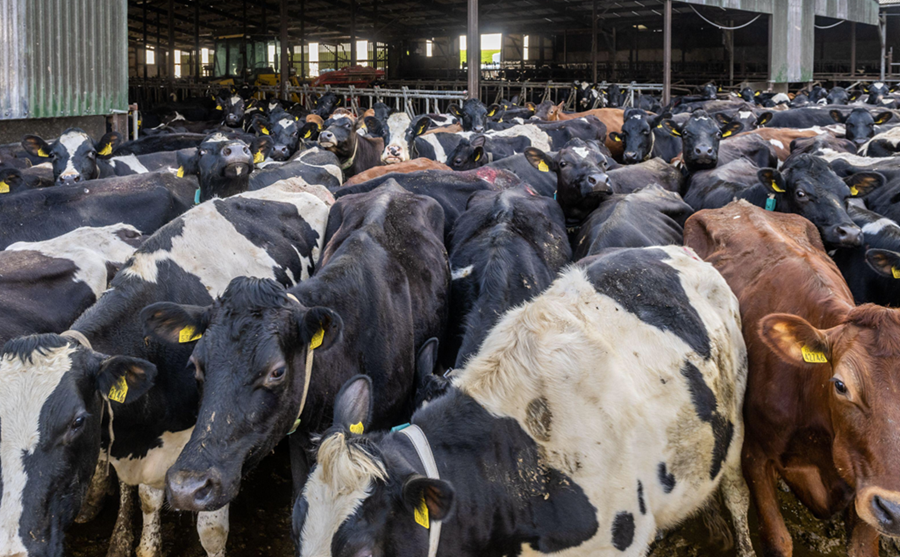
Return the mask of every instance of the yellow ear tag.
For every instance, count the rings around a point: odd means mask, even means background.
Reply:
[[[220,110],[220,111],[224,109],[219,105],[217,105],[216,110]]]
[[[771,184],[772,188],[775,192],[782,193],[786,191],[777,185],[777,182],[773,180]]]
[[[613,141],[617,142],[621,142],[621,138],[618,136],[612,136]]]
[[[851,186],[850,191],[852,196],[854,196],[854,197],[859,195],[859,191],[857,187],[855,186]]]
[[[729,131],[724,132],[722,137],[725,138],[729,137],[732,133],[731,130],[727,130]]]
[[[680,137],[681,135],[681,133],[674,129],[671,130],[671,135]]]
[[[356,424],[354,424],[349,427],[350,432],[354,434],[360,435],[364,433],[364,427],[361,421]]]
[[[192,342],[198,340],[202,337],[202,334],[196,333],[194,326],[186,326],[180,330],[179,335],[179,343],[187,343]]]
[[[311,135],[311,130],[307,130],[307,131],[304,136],[304,139],[308,139]]]
[[[415,522],[428,530],[430,527],[430,523],[428,509],[423,494],[420,504],[416,508],[414,512]]]
[[[42,149],[44,148],[39,148],[38,152],[38,156],[45,158],[49,158],[50,156],[47,152]]]
[[[324,329],[320,328],[314,335],[311,340],[309,345],[309,349],[313,350],[320,347],[322,345],[324,336]]]
[[[261,132],[265,135],[270,135],[268,129],[264,127],[261,127]]]
[[[98,155],[103,156],[107,156],[111,154],[112,152],[112,144],[109,143],[105,145],[103,149],[98,152]]]
[[[115,384],[112,385],[108,394],[108,399],[120,403],[124,403],[128,391],[128,387],[125,375],[119,377]]]
[[[254,155],[254,161],[253,159],[254,164],[258,164],[263,162],[265,159],[264,155],[260,152],[256,152]]]
[[[10,189],[9,185],[5,182],[0,182],[0,193],[9,193]]]
[[[892,275],[894,279],[900,279],[900,268],[894,267],[892,267],[891,272],[892,270]]]
[[[184,170],[183,166],[180,166],[177,170],[176,175],[177,177],[182,178],[184,177]]]
[[[541,160],[538,164],[538,170],[542,172],[549,172],[549,167],[546,163],[545,161]]]
[[[481,153],[477,153],[475,157],[475,162],[479,161],[481,157]]]
[[[828,363],[827,357],[822,352],[816,351],[810,349],[805,346],[801,347],[802,357],[805,363]]]

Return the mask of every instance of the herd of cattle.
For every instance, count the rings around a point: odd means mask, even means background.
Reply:
[[[565,113],[563,105],[465,102],[443,113],[411,117],[379,103],[356,116],[332,93],[319,98],[313,111],[225,91],[144,116],[144,138],[126,142],[114,131],[96,140],[77,128],[50,142],[29,134],[20,144],[0,147],[0,367],[0,557],[61,557],[68,526],[94,518],[109,493],[110,467],[120,483],[120,509],[130,509],[136,486],[144,523],[136,542],[127,511],[119,513],[108,556],[160,557],[162,507],[197,512],[197,532],[209,557],[226,555],[230,507],[246,474],[288,437],[293,489],[292,537],[300,557],[503,556],[529,554],[644,556],[658,532],[675,526],[721,497],[731,515],[738,555],[754,555],[747,512],[755,504],[762,555],[789,557],[794,549],[776,495],[781,478],[818,519],[844,512],[852,557],[877,556],[881,536],[900,536],[900,406],[900,375],[900,287],[900,98],[878,82],[859,91],[812,89],[801,94],[719,93],[714,86],[664,107],[647,96],[623,110],[595,87],[576,85],[578,113]]]

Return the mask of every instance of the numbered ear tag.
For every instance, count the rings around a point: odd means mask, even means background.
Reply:
[[[309,345],[309,349],[312,350],[319,348],[322,345],[324,336],[324,329],[320,328],[314,335],[311,340]]]
[[[892,275],[894,279],[900,279],[900,268],[894,267],[892,267],[891,272],[892,270]]]
[[[268,129],[264,127],[261,127],[261,133],[263,133],[265,135],[270,135]]]
[[[126,398],[128,390],[128,385],[125,376],[123,375],[112,385],[108,394],[108,399],[120,403],[124,402]]]
[[[774,195],[775,194],[770,194],[766,201],[765,208],[766,211],[774,211],[776,206],[776,201]]]
[[[784,193],[785,191],[784,189],[778,186],[777,182],[774,179],[771,183],[771,186],[774,191],[780,193]]]
[[[50,156],[47,152],[42,149],[44,148],[40,148],[38,151],[38,156],[45,158],[49,158]]]
[[[109,143],[105,145],[103,149],[98,152],[98,155],[103,156],[107,156],[111,154],[112,152],[112,145],[113,144]]]
[[[421,500],[419,504],[416,508],[414,512],[415,522],[428,530],[430,527],[430,523],[428,509],[423,495]]]
[[[804,362],[809,363],[828,363],[827,358],[824,353],[810,349],[805,346],[801,347],[801,351]]]
[[[364,427],[361,421],[356,424],[354,424],[349,427],[350,432],[354,434],[360,435],[364,433]]]
[[[184,170],[183,166],[180,166],[177,170],[176,175],[177,177],[182,178],[184,177]]]
[[[538,164],[538,170],[542,172],[549,172],[549,167],[545,161],[541,160]]]
[[[10,189],[9,185],[5,182],[0,182],[0,193],[9,193]]]
[[[179,343],[187,343],[192,342],[198,340],[202,337],[202,334],[196,333],[194,326],[186,326],[180,330],[179,335]]]
[[[259,164],[263,162],[264,162],[265,158],[262,152],[257,152],[254,154],[254,158],[253,160],[254,164]]]
[[[850,189],[851,195],[855,197],[859,195],[859,191],[857,187],[855,186],[851,186]]]

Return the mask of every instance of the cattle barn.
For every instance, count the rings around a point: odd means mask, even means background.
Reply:
[[[663,557],[900,557],[900,54],[899,0],[0,0],[0,557]]]

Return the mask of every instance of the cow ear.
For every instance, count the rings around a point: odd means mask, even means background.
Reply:
[[[433,375],[438,356],[439,341],[435,336],[426,341],[419,349],[416,359],[416,369],[417,375],[421,384],[425,380]]]
[[[545,153],[539,149],[532,147],[525,148],[524,154],[527,161],[538,170],[542,172],[556,171],[556,163]]]
[[[533,112],[537,111],[536,110],[536,105],[532,102],[526,102],[524,106],[530,111]]]
[[[722,125],[729,123],[732,120],[727,115],[721,112],[715,114],[715,119]]]
[[[459,108],[456,104],[450,104],[447,109],[450,114],[458,118],[462,118],[462,114]]]
[[[198,147],[185,152],[180,151],[176,152],[176,161],[178,166],[176,174],[179,178],[186,176],[199,174],[199,160],[200,156]]]
[[[624,141],[624,137],[621,133],[613,131],[614,132],[609,132],[609,138],[613,141],[619,143],[623,142]]]
[[[844,123],[845,119],[844,115],[840,111],[836,109],[831,109],[829,113],[833,120],[837,123]]]
[[[348,429],[355,434],[362,434],[369,426],[371,422],[373,402],[372,381],[367,375],[356,375],[343,384],[335,399],[333,425]]]
[[[307,122],[300,128],[299,133],[299,138],[306,140],[314,140],[317,138],[319,130],[318,124],[314,122]]]
[[[50,157],[50,146],[41,137],[34,135],[25,135],[23,138],[21,143],[25,151],[30,155],[35,157],[48,158]]]
[[[441,521],[448,517],[453,510],[455,498],[455,490],[449,482],[438,479],[431,479],[418,475],[414,475],[405,481],[402,490],[404,504],[416,522],[429,529],[431,520]]]
[[[342,320],[336,312],[324,307],[314,307],[307,310],[299,320],[299,331],[301,340],[304,345],[316,350],[327,350],[341,338],[343,325]]]
[[[900,279],[900,253],[894,251],[879,249],[868,249],[865,255],[866,262],[873,271],[887,278]]]
[[[432,122],[430,118],[426,116],[422,116],[416,123],[416,128],[415,126],[413,137],[417,137],[421,135],[430,128]]]
[[[861,88],[864,93],[868,94],[870,91],[870,90],[869,86],[864,84]]]
[[[382,137],[384,134],[382,126],[380,121],[376,118],[372,116],[368,116],[363,119],[367,134],[370,137]]]
[[[773,119],[774,113],[771,111],[766,111],[759,115],[756,123],[757,127],[763,127]]]
[[[485,153],[484,148],[479,146],[474,149],[472,156],[472,160],[477,163],[478,162],[483,158]]]
[[[762,168],[757,173],[757,177],[760,183],[762,183],[766,189],[768,193],[785,193],[786,189],[786,184],[783,175],[778,170],[771,168]]]
[[[470,141],[470,145],[474,147],[484,147],[486,141],[486,137],[482,134],[478,134],[473,137]]]
[[[828,339],[827,331],[822,331],[814,327],[802,318],[795,315],[785,314],[771,314],[764,317],[760,322],[758,331],[761,338],[768,347],[780,358],[787,363],[800,366],[802,365],[828,363],[831,359],[831,348]]]
[[[487,107],[487,116],[489,117],[493,117],[497,112],[500,108],[499,104],[494,103]]]
[[[145,307],[141,312],[139,319],[143,324],[144,336],[153,338],[171,344],[188,344],[200,339],[208,325],[207,308],[202,306],[182,305],[169,302],[159,302]]]
[[[98,156],[106,158],[112,156],[113,152],[123,141],[123,136],[118,132],[113,131],[106,134],[94,145]]]
[[[734,121],[723,125],[720,129],[723,138],[726,138],[738,133],[743,130],[743,123],[739,121]]]
[[[663,129],[671,135],[677,137],[682,137],[682,127],[670,119],[666,119],[662,121]]]
[[[875,124],[880,125],[885,123],[891,120],[893,116],[893,113],[889,111],[885,111],[876,115],[874,119]]]
[[[885,178],[881,173],[868,171],[857,172],[845,178],[844,181],[850,189],[852,197],[863,197],[885,184]]]
[[[124,356],[114,356],[106,359],[102,362],[96,376],[97,388],[101,395],[108,400],[124,404],[129,404],[140,398],[153,386],[157,373],[156,365],[142,359]]]
[[[849,100],[850,102],[854,102],[861,96],[859,91],[853,91],[849,96]]]
[[[651,128],[655,128],[662,127],[662,123],[663,121],[672,117],[671,113],[667,111],[663,111],[663,112],[655,117],[649,122]]]
[[[250,150],[253,156],[253,164],[261,164],[266,158],[270,156],[274,147],[274,141],[269,135],[263,135],[255,138],[250,145]]]

